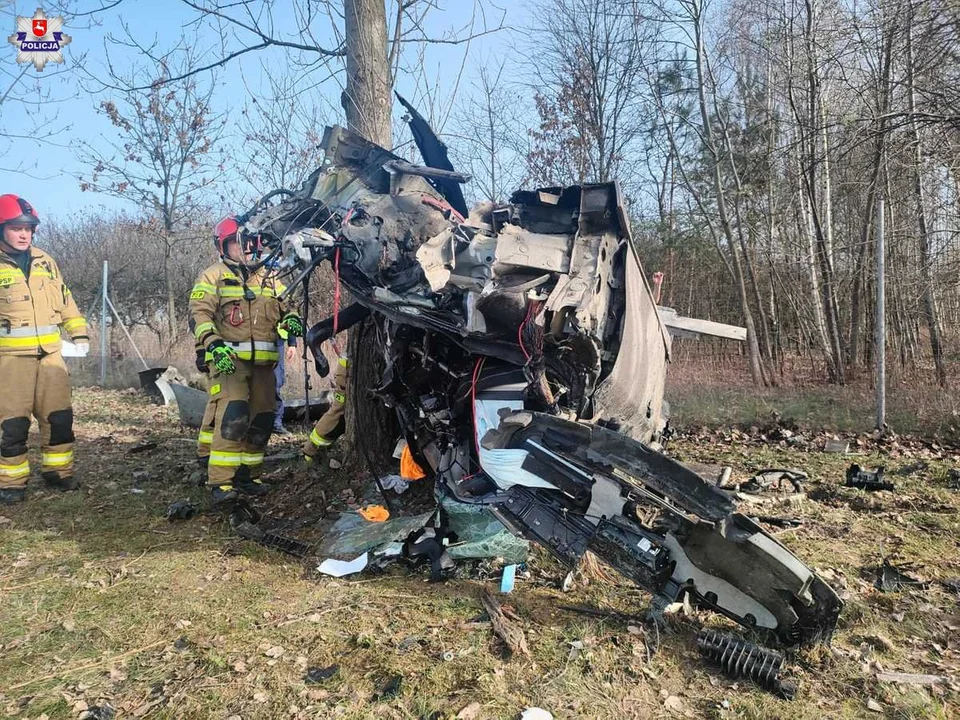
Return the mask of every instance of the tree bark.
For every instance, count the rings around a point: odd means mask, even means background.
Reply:
[[[927,218],[923,182],[923,156],[921,138],[916,113],[915,60],[913,42],[914,19],[912,15],[906,29],[908,101],[908,107],[910,115],[910,133],[914,164],[913,190],[916,202],[918,233],[920,274],[924,317],[927,326],[937,381],[941,387],[947,387],[947,376],[945,366],[939,315],[933,284],[931,268],[933,260],[932,245]]]
[[[388,59],[386,9],[384,0],[344,0],[346,67],[346,83],[341,99],[349,128],[371,141],[388,149],[392,149],[392,81]]]
[[[346,65],[346,84],[341,99],[349,129],[387,149],[392,149],[392,79],[388,60],[386,9],[384,0],[344,0]],[[369,390],[380,385],[385,362],[382,345],[377,340],[378,320],[371,318],[350,332],[347,342],[347,354],[352,364],[345,417],[346,428],[345,439],[347,454],[357,463],[380,475],[387,469],[396,437],[397,425],[394,413],[369,394]]]

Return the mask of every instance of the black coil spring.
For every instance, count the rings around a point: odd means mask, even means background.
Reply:
[[[781,681],[779,676],[784,664],[784,657],[780,652],[758,646],[735,636],[725,634],[712,630],[704,629],[698,636],[697,641],[700,652],[716,663],[729,675],[734,678],[747,677],[759,685],[776,693],[786,699],[791,699],[796,691],[795,683]]]

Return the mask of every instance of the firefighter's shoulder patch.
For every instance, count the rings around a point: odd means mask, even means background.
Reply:
[[[204,298],[206,293],[200,290],[196,290],[191,292],[190,297],[191,300],[198,300]]]
[[[0,288],[5,287],[12,285],[16,282],[17,278],[16,277],[7,275],[8,276],[0,276]]]

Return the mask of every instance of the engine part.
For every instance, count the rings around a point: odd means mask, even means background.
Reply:
[[[845,487],[852,487],[872,491],[878,491],[883,490],[894,491],[895,488],[894,483],[883,480],[884,467],[881,466],[874,470],[863,469],[859,464],[853,464],[847,469]]]
[[[780,652],[753,644],[741,638],[706,629],[698,635],[697,642],[700,652],[718,665],[729,675],[734,678],[747,677],[760,686],[787,700],[793,699],[797,687],[795,683],[779,679],[784,665],[784,656]]]

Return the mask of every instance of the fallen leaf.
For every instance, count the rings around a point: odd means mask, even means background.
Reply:
[[[267,702],[268,698],[267,694],[263,692],[256,692],[253,697],[254,701],[258,703],[263,703]]]
[[[318,613],[315,613],[310,615],[306,618],[309,622],[313,623],[317,623],[321,622],[322,615]]]
[[[872,699],[868,699],[867,704],[867,709],[874,712],[883,713],[884,710],[882,705],[876,701]]]
[[[284,648],[280,646],[272,646],[263,653],[268,657],[273,658],[277,658],[281,657],[284,653]]]
[[[456,720],[473,720],[478,717],[481,709],[481,706],[479,702],[472,702],[461,710],[456,716]]]
[[[233,664],[233,670],[238,673],[245,673],[247,670],[247,665],[244,661],[240,660]]]
[[[685,703],[681,697],[674,695],[669,695],[664,702],[664,708],[669,711],[679,713],[684,713],[686,709]]]

